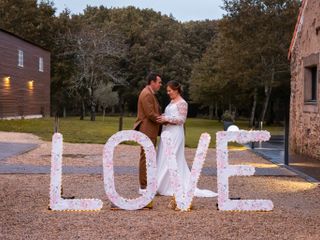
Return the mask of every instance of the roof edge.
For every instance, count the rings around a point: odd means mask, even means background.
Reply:
[[[23,38],[15,34],[4,29],[0,28],[0,32],[1,31],[15,37],[20,39],[31,44],[40,48],[50,53],[51,53],[51,51],[37,44]]]
[[[296,43],[298,33],[301,31],[302,26],[304,18],[304,14],[307,4],[308,0],[303,0],[302,5],[301,5],[297,21],[295,27],[295,28],[291,42],[290,47],[288,53],[288,60],[290,60],[292,55],[292,52]]]

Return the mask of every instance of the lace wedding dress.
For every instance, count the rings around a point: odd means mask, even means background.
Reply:
[[[184,122],[185,124],[188,108],[188,103],[182,99],[176,102],[172,102],[166,107],[164,115],[165,115],[165,118],[169,124],[163,126],[162,131],[169,131],[171,135],[177,162],[178,171],[181,178],[181,182],[183,183],[184,192],[186,190],[190,176],[190,170],[187,164],[185,157],[185,152]],[[160,138],[157,155],[157,174],[158,194],[168,196],[173,196],[173,190],[170,184],[170,178],[167,161],[164,151],[163,141]],[[194,196],[199,197],[214,197],[218,195],[216,193],[209,190],[203,190],[196,188]]]

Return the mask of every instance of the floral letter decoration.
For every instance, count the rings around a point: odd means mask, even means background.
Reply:
[[[174,191],[175,201],[176,199],[177,208],[181,211],[188,211],[190,210],[195,191],[205,159],[209,145],[211,137],[208,133],[203,133],[200,138],[194,161],[191,171],[190,179],[189,180],[188,187],[186,190],[182,185],[181,178],[178,171],[176,157],[173,151],[174,147],[172,145],[172,141],[170,136],[170,132],[166,131],[161,134],[161,136],[164,142],[165,151],[168,161],[168,165],[170,176],[170,183]]]
[[[229,132],[225,131],[221,131],[216,134],[217,138],[216,142],[217,146],[216,150],[217,152],[217,168],[218,190],[218,202],[219,210],[226,211],[270,211],[273,209],[273,205],[272,201],[268,200],[229,200],[229,177],[234,176],[249,176],[254,174],[255,168],[251,166],[239,165],[229,165],[228,160],[228,142],[235,142],[243,144],[248,142],[259,141],[267,141],[270,137],[270,133],[266,131],[242,131],[233,131]]]
[[[131,130],[119,132],[110,137],[104,147],[103,154],[103,163],[104,187],[109,200],[120,208],[127,210],[136,210],[142,208],[152,201],[156,193],[157,189],[156,152],[153,144],[149,138],[141,132]],[[217,132],[217,170],[218,192],[218,202],[219,210],[226,211],[270,211],[274,208],[271,200],[233,200],[229,199],[229,177],[234,176],[248,176],[253,175],[255,171],[254,167],[243,165],[229,165],[228,160],[228,142],[246,143],[256,141],[267,141],[270,137],[270,133],[266,131],[223,131]],[[115,147],[123,141],[134,141],[140,144],[143,148],[146,154],[148,186],[143,195],[135,199],[127,199],[120,196],[115,190],[114,177],[113,156]],[[196,187],[206,156],[210,141],[210,135],[206,133],[201,135],[195,157],[187,187],[183,186],[178,171],[176,157],[174,153],[171,139],[170,132],[166,131],[162,133],[165,149],[165,153],[168,159],[168,165],[170,176],[170,182],[173,188],[177,206],[180,211],[186,211],[190,210]],[[63,211],[67,210],[76,211],[89,211],[100,210],[103,205],[102,201],[98,199],[63,199],[61,195],[62,167],[63,136],[59,133],[54,133],[52,140],[51,167],[50,192],[50,209],[57,211]]]
[[[125,130],[117,133],[110,137],[105,145],[103,155],[103,163],[104,183],[104,187],[107,195],[111,202],[112,202],[120,208],[128,210],[135,210],[140,209],[144,207],[151,202],[156,193],[157,187],[156,175],[157,177],[156,166],[156,154],[154,146],[150,139],[144,134],[140,132],[133,130]],[[116,192],[115,188],[114,179],[113,158],[114,148],[123,141],[134,141],[140,144],[143,148],[145,152],[146,157],[147,173],[147,186],[146,190],[141,197],[134,199],[129,199],[123,198]]]
[[[91,211],[100,210],[103,205],[102,201],[98,199],[65,199],[61,198],[61,193],[62,171],[62,162],[63,142],[63,138],[60,133],[56,133],[53,135],[52,142],[51,164],[50,195],[50,207],[52,210],[61,211],[67,210],[76,211]]]

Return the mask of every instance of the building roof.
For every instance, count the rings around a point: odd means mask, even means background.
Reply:
[[[1,28],[0,27],[0,31],[6,33],[22,40],[29,43],[42,49],[48,52],[50,52],[49,50],[39,45],[34,43],[19,36],[15,34]]]
[[[290,59],[292,54],[292,52],[295,46],[298,34],[301,31],[304,20],[304,15],[306,7],[308,3],[308,0],[303,0],[300,9],[298,17],[295,28],[292,40],[291,39],[291,43],[288,54],[288,59]]]

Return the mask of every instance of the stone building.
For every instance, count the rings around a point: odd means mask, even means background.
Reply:
[[[291,62],[291,91],[290,114],[290,129],[289,146],[291,154],[295,154],[304,155],[315,159],[320,160],[320,0],[303,0],[289,52],[289,58]]]

